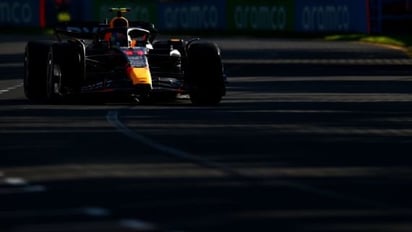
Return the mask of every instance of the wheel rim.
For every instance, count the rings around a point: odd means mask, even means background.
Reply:
[[[24,91],[26,96],[30,95],[29,94],[28,89],[29,85],[28,80],[29,82],[29,74],[30,76],[29,70],[29,66],[28,51],[25,52],[24,64],[25,72],[24,81],[23,85],[24,83]]]
[[[50,99],[63,95],[61,93],[61,74],[60,67],[56,64],[54,62],[52,54],[49,54],[47,72],[47,94]]]

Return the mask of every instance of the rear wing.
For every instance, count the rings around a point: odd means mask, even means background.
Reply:
[[[64,36],[79,39],[87,40],[91,40],[95,39],[103,30],[109,29],[109,25],[104,23],[96,22],[67,22],[65,23],[61,23],[56,25],[54,30],[56,36],[60,41],[62,36]],[[150,32],[149,36],[152,41],[156,36],[158,32],[154,25],[154,24],[146,22],[137,21],[135,22],[130,22],[130,27],[136,27],[144,29]]]
[[[60,40],[61,40],[61,36],[65,36],[73,38],[80,39],[90,40],[95,39],[98,34],[102,31],[110,27],[108,26],[110,25],[96,22],[78,22],[80,23],[74,22],[68,22],[66,23],[61,23],[56,25],[54,30],[55,32],[56,37]]]

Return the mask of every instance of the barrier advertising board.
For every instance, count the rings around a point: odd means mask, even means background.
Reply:
[[[368,32],[368,24],[367,26],[368,18],[367,9],[368,5],[366,0],[295,0],[296,4],[296,31],[303,32]]]
[[[40,24],[40,2],[31,0],[0,0],[0,26],[29,26],[38,27]]]
[[[226,1],[218,0],[181,0],[177,1],[167,1],[159,3],[158,8],[158,20],[157,25],[159,29],[168,30],[224,30],[226,27]]]
[[[368,33],[370,25],[369,13],[370,9],[369,0],[237,0],[141,0],[137,1],[127,0],[91,0],[87,1],[79,0],[61,1],[64,5],[59,8],[54,0],[0,0],[0,26],[18,26],[43,27],[46,20],[48,27],[59,21],[104,21],[113,17],[115,13],[109,12],[109,8],[116,7],[127,7],[132,10],[126,16],[132,21],[147,21],[156,24],[160,31],[217,31],[244,32],[252,34],[258,31],[270,33],[275,31],[300,32],[360,32]]]
[[[289,0],[259,0],[255,1],[243,0],[227,0],[228,4],[228,9],[227,13],[229,30],[234,31],[293,31],[294,23],[294,2]]]

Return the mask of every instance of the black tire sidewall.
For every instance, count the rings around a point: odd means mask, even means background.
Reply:
[[[34,101],[41,100],[45,99],[47,95],[47,62],[49,48],[51,47],[52,42],[34,42],[30,41],[26,46],[25,50],[24,69],[25,67],[24,76],[24,92],[27,98]]]
[[[192,103],[196,105],[215,105],[220,102],[225,93],[225,87],[223,71],[223,67],[220,54],[220,50],[216,44],[207,42],[194,42],[188,46],[186,63],[185,68],[185,81],[189,87],[189,93]]]
[[[46,84],[47,88],[46,90],[47,94],[47,98],[50,103],[54,103],[58,102],[61,98],[61,96],[57,93],[55,93],[55,86],[56,78],[54,75],[55,56],[54,53],[54,46],[51,46],[49,50],[47,62],[47,75]]]

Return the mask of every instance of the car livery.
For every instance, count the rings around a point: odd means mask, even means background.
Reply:
[[[118,14],[108,23],[65,23],[55,27],[56,40],[50,41],[28,41],[25,52],[25,67],[24,88],[26,97],[33,101],[44,100],[50,102],[59,102],[72,96],[82,96],[86,94],[113,93],[133,96],[140,101],[150,99],[158,93],[168,93],[172,96],[179,94],[188,94],[192,102],[197,105],[214,105],[219,103],[226,92],[226,80],[219,47],[215,43],[204,42],[197,38],[188,40],[173,38],[166,40],[156,40],[157,31],[153,24],[145,22],[131,22],[122,15],[130,10],[123,8],[114,8],[110,10]]]

